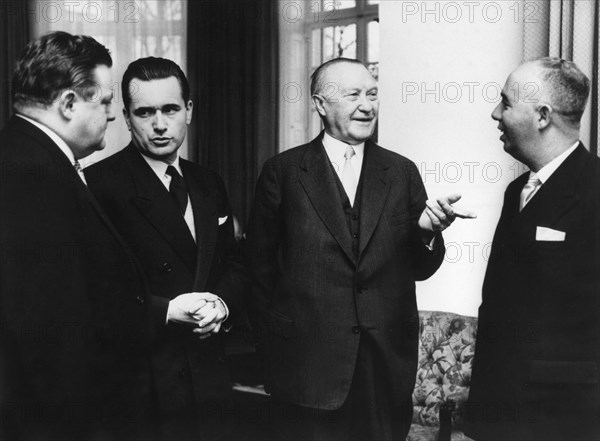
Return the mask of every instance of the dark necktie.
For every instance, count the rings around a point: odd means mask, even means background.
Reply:
[[[188,199],[188,193],[186,184],[183,178],[172,165],[168,165],[166,172],[171,178],[169,189],[170,194],[173,196],[177,203],[180,208],[182,215],[184,215],[187,207]]]

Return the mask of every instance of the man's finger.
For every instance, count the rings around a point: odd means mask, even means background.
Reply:
[[[477,214],[471,211],[466,210],[458,208],[454,208],[454,212],[455,216],[460,218],[467,219],[473,219],[477,218]]]
[[[429,201],[426,201],[427,208],[438,218],[440,222],[445,222],[447,221],[447,217],[443,210],[435,203],[431,201],[427,200]]]
[[[457,193],[456,193],[448,195],[445,199],[448,201],[449,204],[453,204],[461,199],[461,194]]]
[[[430,220],[432,224],[432,230],[435,231],[439,230],[441,226],[440,221],[431,210],[427,207],[425,211]]]

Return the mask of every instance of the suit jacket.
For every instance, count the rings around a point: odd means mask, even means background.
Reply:
[[[0,135],[0,234],[2,256],[0,260],[0,403],[2,414],[0,433],[5,439],[108,439],[112,436],[121,439],[140,435],[135,426],[145,426],[152,398],[149,349],[152,338],[145,283],[135,259],[68,159],[45,133],[21,118],[13,117]]]
[[[589,154],[580,144],[567,158],[524,208],[519,212],[519,196],[528,178],[526,174],[513,181],[506,190],[503,209],[496,231],[483,287],[483,298],[479,313],[478,331],[469,402],[469,409],[472,422],[471,435],[477,439],[599,439],[599,413],[600,289],[600,159]],[[541,226],[566,233],[562,241],[536,241]]]
[[[151,303],[156,326],[162,330],[153,360],[159,404],[163,414],[180,414],[187,410],[191,412],[200,404],[221,399],[230,388],[224,362],[221,333],[201,342],[188,326],[165,323],[169,300],[183,293],[195,291],[209,291],[221,297],[228,306],[232,320],[241,308],[242,295],[247,283],[238,254],[233,232],[233,219],[223,182],[217,174],[181,158],[180,163],[183,175],[188,187],[196,230],[196,244],[174,199],[134,146],[130,144],[124,150],[84,170],[90,187],[138,258],[148,279],[152,295]],[[219,218],[227,220],[219,226]]]
[[[256,196],[249,227],[247,247],[255,279],[253,300],[262,333],[262,349],[265,356],[267,389],[277,398],[304,406],[323,409],[338,409],[345,401],[352,381],[361,333],[367,333],[385,359],[387,365],[381,367],[381,375],[387,375],[393,387],[390,393],[398,399],[409,402],[414,385],[417,361],[418,317],[415,293],[415,280],[422,280],[433,274],[441,263],[444,253],[443,240],[440,234],[434,251],[429,251],[422,242],[416,223],[425,206],[426,194],[416,166],[407,159],[367,140],[362,171],[361,214],[357,238],[351,236],[332,167],[322,144],[322,134],[310,143],[281,153],[265,163],[257,185]],[[353,240],[358,240],[358,253],[353,252]]]

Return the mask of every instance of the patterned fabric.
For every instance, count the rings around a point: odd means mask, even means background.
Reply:
[[[475,346],[475,339],[477,328],[477,318],[447,312],[429,311],[420,311],[420,326],[419,363],[413,397],[413,427],[408,439],[416,440],[433,439],[437,436],[439,421],[439,408],[441,403],[447,400],[452,400],[456,402],[456,408],[452,415],[453,427],[460,422],[464,403],[468,396],[471,377],[471,369]],[[461,439],[462,434],[453,435],[452,439]],[[431,431],[419,426],[432,427]],[[417,433],[424,435],[419,437]]]

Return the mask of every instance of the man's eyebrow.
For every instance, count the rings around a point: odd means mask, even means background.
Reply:
[[[156,109],[154,107],[148,106],[144,106],[146,107],[139,107],[133,110],[133,112],[137,113],[146,112],[154,112]]]

